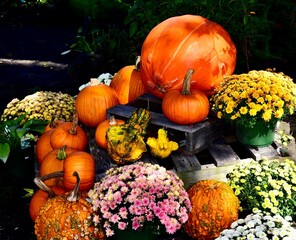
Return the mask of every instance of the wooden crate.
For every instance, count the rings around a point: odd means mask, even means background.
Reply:
[[[157,129],[163,127],[167,129],[169,134],[170,139],[177,142],[184,152],[188,152],[189,154],[193,154],[201,151],[207,148],[210,142],[214,140],[219,137],[222,133],[222,122],[218,120],[212,116],[210,116],[204,121],[200,123],[191,125],[181,125],[175,124],[171,122],[162,114],[161,109],[161,100],[155,97],[150,94],[144,94],[135,101],[130,104],[126,105],[118,105],[107,110],[107,116],[109,117],[112,115],[118,118],[124,119],[129,118],[132,112],[138,108],[149,108],[151,115],[151,122],[149,126],[151,128],[155,128]]]

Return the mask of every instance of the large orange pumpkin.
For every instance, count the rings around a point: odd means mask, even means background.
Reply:
[[[50,142],[50,138],[53,131],[53,129],[52,129],[44,132],[43,133],[37,140],[35,147],[36,159],[38,160],[39,164],[41,164],[45,155],[49,153],[49,152],[53,150],[53,148]]]
[[[228,33],[222,26],[203,17],[195,15],[183,15],[170,18],[162,22],[153,28],[147,36],[142,46],[140,67],[141,76],[145,86],[148,91],[159,98],[163,98],[164,94],[173,89],[182,89],[183,78],[189,68],[195,69],[195,73],[192,79],[192,85],[191,89],[197,89],[209,95],[213,94],[213,91],[223,79],[224,76],[234,73],[236,62],[236,48]]]
[[[198,90],[194,90],[190,91],[190,83],[192,75],[194,72],[191,68],[187,73],[184,80],[183,87],[182,91],[174,89],[165,94],[162,103],[162,111],[165,117],[167,117],[170,121],[181,125],[198,123],[204,120],[208,116],[210,108],[210,104],[207,96],[202,92]]]
[[[183,225],[186,232],[191,238],[201,240],[211,240],[217,238],[222,230],[229,228],[232,223],[238,219],[239,208],[240,208],[239,200],[229,185],[224,182],[211,179],[209,180],[203,180],[199,181],[189,188],[188,195],[192,206],[192,210],[189,214],[188,221]]]
[[[107,115],[106,110],[120,103],[119,102],[118,97],[114,89],[107,85],[101,84],[92,79],[90,85],[82,89],[78,94],[76,98],[75,104],[76,110],[78,114],[79,121],[86,126],[90,127],[95,128],[97,127],[99,123],[107,119]]]
[[[138,97],[147,92],[142,80],[141,77],[139,66],[139,61],[140,57],[138,57],[135,65],[130,65],[126,66],[119,70],[113,78],[110,84],[110,87],[114,89],[116,92],[118,96],[119,102],[121,104],[126,104],[131,102],[137,99]]]

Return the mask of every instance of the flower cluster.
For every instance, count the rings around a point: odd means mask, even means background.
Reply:
[[[221,119],[225,119],[233,121],[237,125],[253,126],[257,121],[263,121],[268,124],[273,124],[284,117],[284,116],[293,114],[296,108],[296,86],[291,78],[284,74],[261,70],[259,71],[254,70],[245,74],[233,75],[226,77],[224,81],[217,88],[215,93],[210,100],[213,111],[217,113],[217,117]]]
[[[93,219],[95,224],[101,222],[105,230],[107,236],[115,235],[115,231],[128,229],[137,230],[150,227],[152,232],[165,231],[170,234],[175,233],[188,219],[188,213],[191,209],[191,204],[187,192],[181,179],[175,174],[156,164],[144,163],[140,162],[115,168],[111,168],[106,172],[106,176],[99,182],[95,183],[95,187],[88,192],[93,205],[93,209],[98,213]]]
[[[227,183],[231,186],[241,203],[242,210],[247,210],[260,209],[264,213],[278,214],[282,216],[290,216],[294,218],[296,215],[295,208],[296,210],[296,166],[293,160],[288,159],[282,160],[278,159],[270,160],[264,159],[259,161],[252,160],[247,163],[243,163],[235,166],[233,170],[227,174]]]
[[[291,240],[295,239],[296,233],[296,229],[292,227],[291,217],[283,217],[279,215],[275,215],[273,216],[269,214],[264,214],[259,210],[249,215],[244,219],[239,219],[231,224],[231,228],[223,230],[220,235],[216,240],[242,240],[246,239],[277,240]]]

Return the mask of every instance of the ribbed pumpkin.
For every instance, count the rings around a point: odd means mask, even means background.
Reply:
[[[53,148],[50,142],[50,138],[53,131],[53,129],[46,131],[42,133],[42,134],[37,140],[35,147],[36,159],[38,160],[39,164],[41,164],[45,155],[49,153],[49,152],[53,150]]]
[[[37,240],[50,239],[95,239],[102,240],[106,238],[104,232],[94,227],[91,221],[93,216],[92,206],[80,192],[78,191],[80,183],[79,175],[75,172],[75,176],[77,179],[77,183],[72,191],[68,193],[48,199],[41,208],[34,225]],[[44,183],[40,186],[47,187]]]
[[[185,223],[184,228],[186,232],[191,238],[201,240],[211,240],[217,238],[222,230],[229,228],[232,222],[237,221],[240,206],[239,204],[239,200],[231,188],[224,182],[211,179],[209,180],[203,180],[199,181],[189,188],[188,193],[192,206],[192,210],[189,214],[188,221]]]
[[[223,79],[224,76],[234,73],[236,62],[236,48],[228,33],[222,26],[203,17],[195,15],[183,15],[167,19],[153,28],[147,36],[142,46],[140,67],[141,76],[147,91],[160,98],[163,98],[164,94],[173,89],[181,90],[184,76],[189,68],[195,69],[196,72],[192,80],[192,89],[197,89],[209,95],[213,94],[213,91]]]
[[[64,180],[64,186],[66,190],[68,190],[73,189],[76,184],[76,178],[77,177],[73,176],[73,171],[75,171],[79,174],[80,178],[80,185],[79,190],[82,191],[88,191],[91,187],[92,189],[95,179],[95,161],[91,154],[81,151],[76,151],[68,155],[64,162],[64,170],[63,168],[64,176],[63,174]]]
[[[169,119],[172,122],[181,125],[185,125],[198,123],[204,120],[208,116],[210,108],[210,104],[207,96],[202,92],[198,90],[194,90],[190,91],[190,86],[192,76],[194,72],[192,69],[189,69],[186,75],[183,83],[183,87],[182,91],[174,89],[165,94],[162,103],[162,111],[165,117]]]
[[[59,149],[54,149],[45,156],[40,166],[40,176],[42,177],[51,173],[62,171],[64,170],[64,162],[71,153],[78,151],[78,150],[64,146]],[[63,179],[63,177],[55,177],[57,178],[47,179],[43,181],[49,186],[64,186]]]
[[[97,127],[99,123],[107,119],[107,115],[106,110],[120,103],[119,102],[118,97],[114,89],[109,86],[104,84],[98,83],[97,79],[91,79],[90,85],[82,89],[78,94],[76,98],[75,103],[76,110],[78,114],[79,121],[86,126],[90,127],[95,128]]]
[[[147,92],[142,80],[139,67],[140,57],[138,57],[135,65],[130,65],[126,66],[119,70],[113,78],[110,84],[110,87],[114,89],[116,92],[118,96],[119,102],[121,104],[126,104],[131,102],[137,99],[138,97]]]
[[[54,128],[52,134],[51,132],[50,141],[51,145],[53,149],[57,149],[62,147],[65,146],[79,150],[85,150],[87,146],[88,142],[88,138],[83,128],[78,125],[78,117],[77,113],[74,113],[73,118],[73,122],[65,122],[60,124]]]
[[[97,127],[95,133],[95,140],[98,145],[99,146],[104,149],[107,149],[107,144],[106,133],[109,127],[112,126],[120,125],[125,123],[125,121],[121,119],[115,119],[114,115],[113,117],[112,115],[110,118],[101,122]]]

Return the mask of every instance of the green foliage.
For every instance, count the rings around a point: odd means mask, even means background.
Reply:
[[[24,123],[25,115],[23,115],[13,120],[1,121],[0,124],[0,159],[5,163],[7,160],[11,151],[21,148],[21,142],[26,136],[33,141],[34,137],[32,134],[42,134],[47,123],[49,122],[37,119],[32,119],[25,122]]]
[[[95,41],[91,38],[81,39],[77,38],[77,45],[81,44],[81,40],[91,41],[87,45],[92,45],[91,50],[100,55],[102,61],[109,62],[112,58],[113,69],[118,70],[118,68],[133,63],[135,56],[140,55],[142,45],[147,35],[157,24],[170,17],[187,14],[201,15],[223,26],[229,33],[238,50],[236,73],[246,72],[253,69],[264,69],[268,67],[281,67],[285,68],[285,62],[292,61],[296,52],[295,44],[296,36],[295,18],[296,10],[294,1],[270,0],[202,0],[197,1],[181,0],[161,0],[156,2],[151,0],[136,0],[132,1],[122,0],[104,1],[89,0],[93,5],[92,9],[100,9],[92,19],[93,25],[87,30],[89,37],[95,32],[103,32],[106,34],[96,35]],[[110,29],[117,34],[110,42]],[[117,19],[114,18],[118,12],[120,17]],[[105,55],[106,50],[111,55]],[[104,51],[100,48],[104,45]],[[278,69],[282,72],[286,69]],[[88,47],[84,50],[89,51]]]

